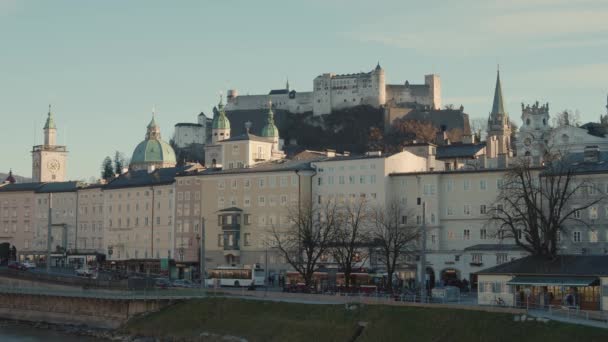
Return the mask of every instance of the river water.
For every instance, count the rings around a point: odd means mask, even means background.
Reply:
[[[5,342],[65,342],[100,342],[105,340],[89,337],[72,335],[65,333],[47,329],[37,328],[32,326],[17,324],[0,324],[0,341]]]

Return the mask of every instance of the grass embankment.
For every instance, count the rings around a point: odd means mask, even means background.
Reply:
[[[244,337],[249,341],[350,341],[355,333],[359,321],[368,323],[357,341],[515,341],[519,342],[532,341],[586,341],[608,341],[608,330],[553,322],[514,322],[512,314],[508,314],[449,309],[434,309],[376,305],[362,306],[355,310],[347,310],[344,305],[314,305],[219,298],[210,298],[179,303],[152,314],[132,320],[123,329],[124,333],[135,335],[182,338],[194,340],[203,332]]]

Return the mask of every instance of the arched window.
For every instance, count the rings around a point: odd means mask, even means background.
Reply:
[[[528,117],[526,120],[526,125],[530,126],[528,125],[530,125],[530,120]]]
[[[531,155],[530,151],[526,151],[525,154],[525,156],[528,156],[526,157],[530,156],[531,156]]]

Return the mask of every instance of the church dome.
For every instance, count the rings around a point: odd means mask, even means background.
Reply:
[[[140,169],[147,169],[150,165],[159,168],[176,166],[176,156],[172,147],[166,142],[161,139],[160,132],[160,128],[156,123],[153,117],[147,129],[146,139],[138,144],[133,153],[130,164],[130,168],[135,170]]]
[[[267,118],[266,123],[263,127],[261,131],[261,135],[262,137],[271,138],[278,138],[279,136],[279,131],[274,121],[274,114],[272,110],[272,105],[270,101],[269,104],[269,109]]]
[[[212,129],[230,129],[230,122],[227,117],[224,108],[222,101],[220,99],[220,103],[218,105],[218,114],[214,116],[212,123]]]

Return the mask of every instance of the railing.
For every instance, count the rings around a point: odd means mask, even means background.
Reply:
[[[12,294],[61,297],[82,298],[90,298],[114,300],[127,300],[180,299],[203,298],[207,296],[207,290],[202,288],[182,289],[158,289],[138,291],[122,291],[79,289],[60,289],[31,287],[18,287],[0,286],[0,294]]]

